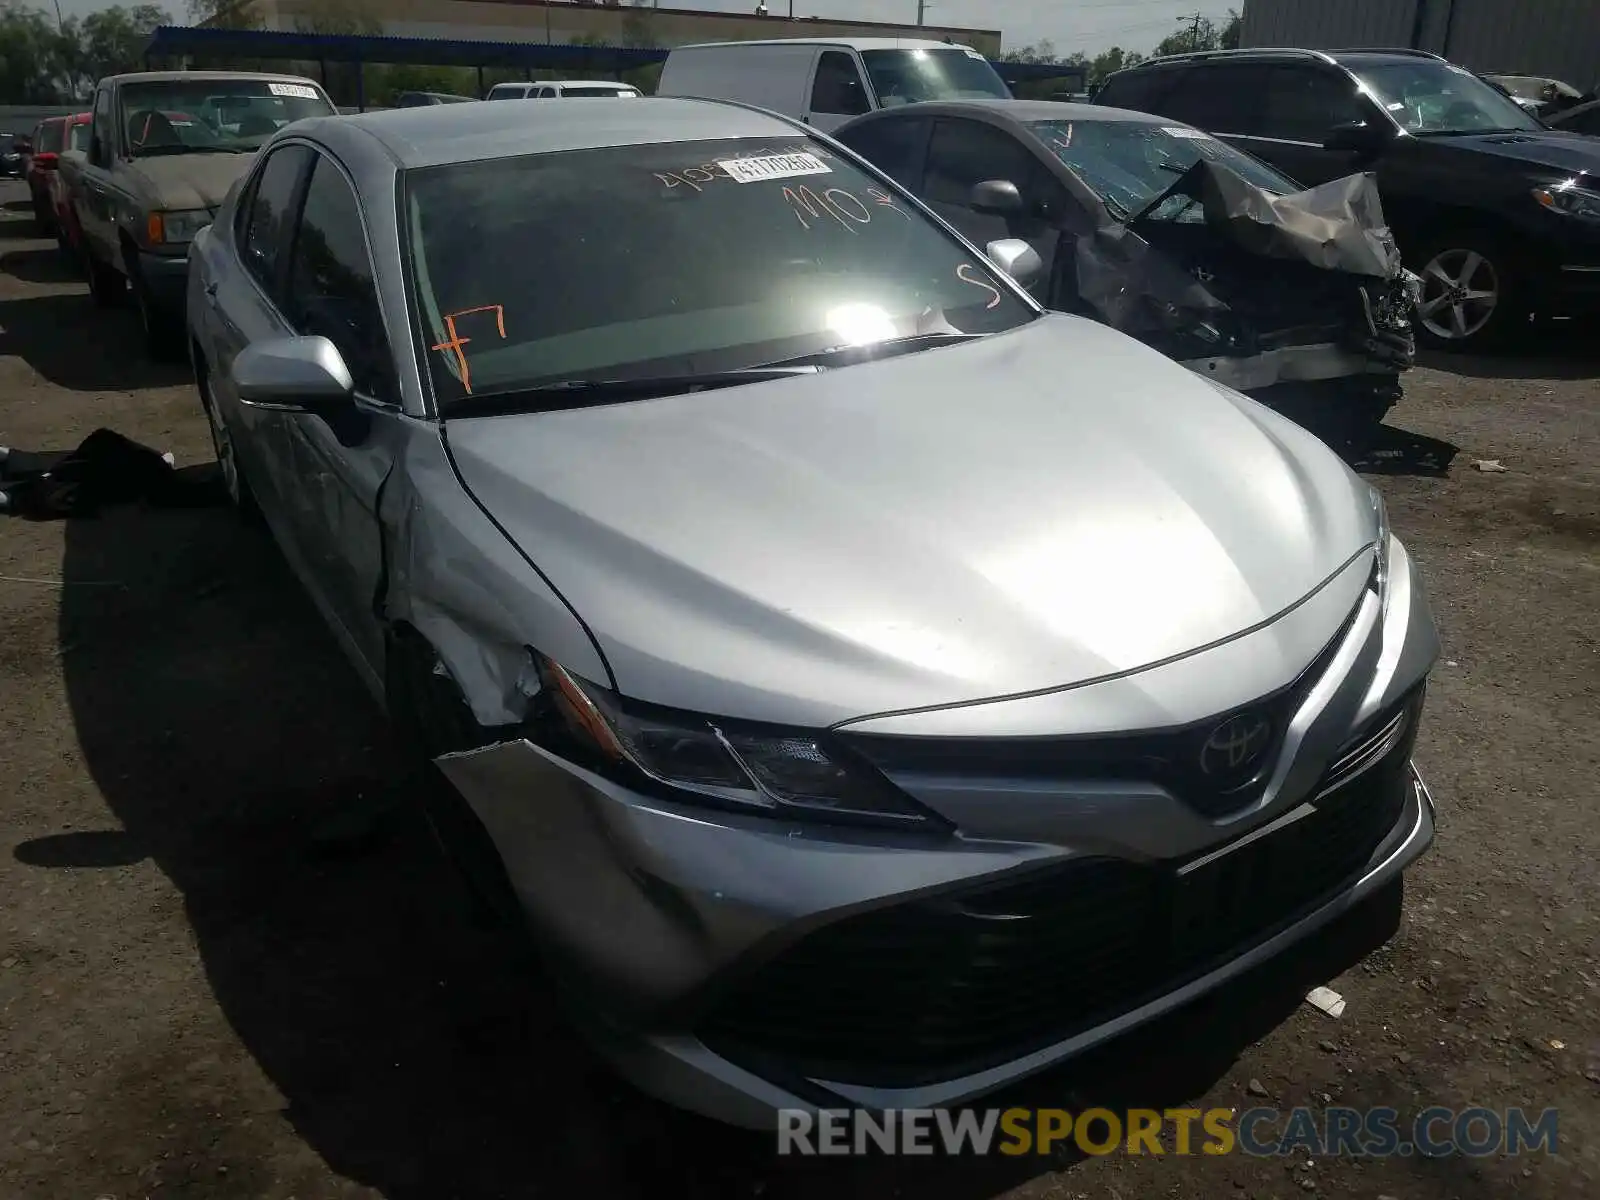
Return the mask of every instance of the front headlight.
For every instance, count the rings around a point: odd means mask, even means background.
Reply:
[[[154,211],[148,215],[146,233],[149,243],[155,246],[185,244],[191,242],[198,232],[213,221],[209,210]]]
[[[1600,192],[1577,186],[1575,180],[1569,180],[1564,183],[1532,189],[1533,198],[1544,207],[1561,215],[1589,221],[1600,222]]]
[[[607,768],[637,775],[626,782],[650,781],[685,799],[694,798],[796,818],[862,820],[901,825],[927,825],[932,816],[891,784],[871,766],[826,743],[825,734],[732,722],[628,701],[605,688],[577,678],[549,658],[536,657],[541,691],[568,734],[588,756],[598,757]]]
[[[1387,589],[1390,561],[1390,544],[1391,532],[1385,502],[1377,488],[1369,486],[1371,501],[1375,512],[1377,528],[1376,557],[1374,572],[1374,580],[1380,600],[1386,609],[1388,597]]]

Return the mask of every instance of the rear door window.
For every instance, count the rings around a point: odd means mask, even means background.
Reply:
[[[1353,80],[1335,71],[1280,64],[1270,69],[1264,93],[1259,96],[1261,132],[1263,136],[1321,145],[1335,126],[1358,122],[1364,117]]]
[[[1276,68],[1268,64],[1220,64],[1190,68],[1154,110],[1206,131],[1219,134],[1267,135],[1262,110],[1263,99],[1272,83]]]
[[[1095,96],[1096,104],[1143,112],[1162,113],[1161,101],[1179,78],[1180,72],[1171,70],[1152,70],[1124,74],[1111,78]]]

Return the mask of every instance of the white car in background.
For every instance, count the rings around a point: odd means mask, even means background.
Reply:
[[[641,96],[640,90],[630,85],[614,81],[596,81],[570,80],[566,81],[536,81],[504,83],[493,85],[485,99],[492,100],[551,98],[637,98]]]

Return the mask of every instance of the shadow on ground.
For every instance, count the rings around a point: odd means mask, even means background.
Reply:
[[[375,709],[273,550],[222,510],[121,509],[67,525],[59,640],[67,690],[80,748],[121,829],[42,838],[18,848],[17,859],[43,869],[104,867],[150,857],[178,888],[217,1002],[239,1038],[283,1096],[295,1129],[336,1170],[396,1200],[548,1195],[874,1198],[901,1193],[931,1200],[984,1200],[1067,1162],[1037,1159],[859,1161],[776,1158],[770,1138],[719,1127],[642,1098],[599,1066],[569,1033],[542,978],[515,963],[497,933],[475,924],[412,806],[414,793]],[[1291,1013],[1309,984],[1331,978],[1393,927],[1398,903],[1357,910],[1332,937],[1183,1013],[997,1102],[1167,1107],[1204,1093],[1248,1046]],[[271,1172],[260,1130],[231,1129],[188,1150],[197,1173],[171,1195],[250,1195],[244,1163]],[[324,849],[312,834],[322,817],[377,798],[397,804],[383,837],[361,851]],[[215,1107],[176,1052],[160,1067],[162,1105]],[[149,1138],[147,1115],[128,1104],[98,1115],[99,1136]],[[237,1164],[226,1182],[214,1170],[219,1161]]]
[[[49,284],[81,282],[81,276],[59,247],[53,246],[13,250],[0,255],[0,270],[26,282]]]
[[[0,300],[0,355],[13,355],[24,360],[50,383],[77,391],[125,391],[172,386],[191,379],[188,363],[156,363],[146,354],[135,317],[130,311],[97,309],[85,291]],[[0,268],[8,269],[15,253],[0,260]],[[8,226],[0,221],[0,232]]]
[[[1419,354],[1419,365],[1447,373],[1482,379],[1565,380],[1600,378],[1600,352],[1596,351],[1593,339],[1594,323],[1573,319],[1531,325],[1506,346],[1491,353],[1457,353],[1426,351]]]
[[[1356,470],[1369,474],[1446,476],[1461,448],[1452,442],[1383,424],[1379,426],[1355,448],[1345,454],[1346,461]]]

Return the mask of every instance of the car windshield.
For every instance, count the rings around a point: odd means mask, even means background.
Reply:
[[[1393,61],[1357,67],[1356,75],[1365,88],[1402,128],[1416,135],[1443,135],[1494,131],[1537,130],[1543,127],[1517,103],[1470,72],[1447,63],[1428,61]]]
[[[995,333],[1033,320],[1036,314],[987,264],[861,170],[808,139],[795,136],[589,149],[407,171],[403,195],[409,259],[432,381],[441,408],[560,382],[633,380],[737,371],[894,339]],[[543,408],[574,402],[552,393]]]
[[[132,153],[137,156],[191,152],[252,151],[286,124],[304,118],[335,114],[333,106],[319,88],[307,81],[211,78],[130,83],[120,88],[123,119]]]
[[[1278,195],[1300,190],[1294,183],[1260,161],[1190,127],[1126,120],[1030,121],[1030,127],[1047,149],[1074,173],[1121,220],[1141,212],[1202,158],[1226,167],[1250,183]],[[1167,198],[1147,215],[1147,219],[1203,222],[1201,206],[1186,195],[1176,194]]]
[[[982,55],[972,50],[953,48],[949,49],[867,50],[861,56],[882,108],[918,102],[997,98],[1007,99],[1012,95],[1004,82]]]

